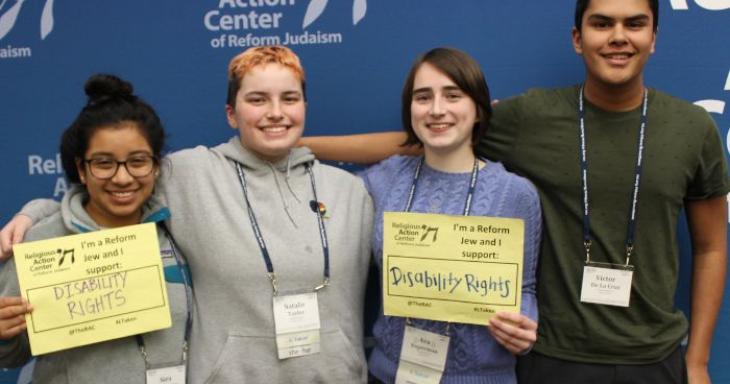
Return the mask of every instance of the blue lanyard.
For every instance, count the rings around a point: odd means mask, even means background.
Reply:
[[[463,212],[463,216],[469,216],[470,212],[471,204],[476,187],[478,176],[478,169],[479,159],[475,157],[470,179],[470,183],[468,189]],[[420,176],[424,161],[424,157],[421,157],[416,167],[413,178],[412,185],[411,185],[406,206],[404,210],[406,212],[411,212],[413,201],[415,196],[417,183],[420,177]],[[445,335],[450,336],[450,323],[447,322],[445,330]],[[405,320],[407,325],[413,326],[411,320],[408,316]]]
[[[176,250],[176,245],[173,237],[167,228],[163,221],[158,224],[161,227],[166,237],[168,238],[173,256],[182,278],[185,289],[186,301],[186,320],[182,352],[182,362],[185,363],[187,359],[188,345],[189,340],[192,327],[192,322],[191,309],[193,305],[192,300],[192,285],[184,268],[185,263],[183,261],[181,255],[178,254]],[[146,366],[147,364],[147,352],[146,352],[144,339],[142,335],[136,335],[136,340],[145,361]]]
[[[638,138],[638,151],[635,167],[635,174],[629,214],[625,244],[626,254],[626,262],[625,266],[629,266],[630,260],[634,247],[634,241],[636,229],[636,217],[638,198],[642,169],[642,163],[645,146],[645,132],[647,124],[648,90],[644,89],[641,111],[641,120]],[[588,178],[588,165],[585,126],[584,89],[581,85],[579,98],[580,160],[582,185],[583,215],[583,240],[586,253],[586,263],[591,263],[590,256],[590,249],[592,242],[590,231],[589,193]]]
[[[275,297],[278,293],[278,289],[277,280],[269,253],[260,229],[247,192],[247,186],[242,166],[239,162],[235,162],[240,183],[242,187],[245,202],[247,207],[247,211],[251,225],[265,263],[267,268],[268,276],[272,284]],[[329,284],[330,274],[329,251],[327,236],[321,213],[318,208],[313,206],[313,210],[317,218],[324,258],[324,275],[322,284],[315,287],[313,291],[317,291],[325,287]],[[310,166],[306,164],[305,168],[310,177],[314,200],[314,202],[318,205],[319,201],[317,197],[315,179]]]
[[[463,216],[469,216],[472,201],[476,186],[478,175],[478,169],[479,159],[475,157],[465,204],[463,212]],[[415,195],[417,183],[420,176],[424,160],[421,156],[417,165],[414,175],[407,202],[404,211],[409,212],[411,211],[413,202]]]

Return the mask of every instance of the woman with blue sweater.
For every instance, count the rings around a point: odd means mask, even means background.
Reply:
[[[528,180],[506,171],[500,163],[487,161],[476,157],[473,148],[487,128],[491,112],[489,92],[479,65],[467,54],[454,49],[436,48],[421,56],[412,67],[404,85],[402,99],[402,121],[408,137],[406,144],[420,144],[423,148],[423,157],[395,156],[367,169],[362,176],[375,204],[375,222],[373,236],[374,260],[382,272],[383,252],[383,212],[394,211],[517,218],[525,221],[524,258],[521,313],[498,313],[492,320],[489,327],[469,324],[449,324],[444,322],[385,316],[381,307],[373,332],[377,343],[369,359],[369,369],[372,376],[383,383],[408,382],[397,376],[406,328],[412,327],[435,334],[449,336],[445,367],[440,379],[441,383],[515,383],[515,355],[529,350],[536,337],[537,308],[535,294],[537,255],[541,229],[541,215],[537,191]],[[465,209],[465,202],[471,198],[471,206]]]

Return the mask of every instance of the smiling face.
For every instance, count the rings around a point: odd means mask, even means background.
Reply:
[[[119,165],[116,173],[109,180],[102,180],[92,175],[89,163],[82,160],[128,161],[147,158],[154,155],[151,146],[134,123],[122,123],[117,126],[103,127],[96,129],[90,138],[84,159],[77,159],[77,167],[80,179],[88,191],[89,199],[85,204],[85,208],[91,218],[99,225],[103,227],[116,227],[126,225],[139,224],[141,217],[143,204],[152,194],[158,169],[156,164],[150,173],[142,177],[132,177],[125,166]],[[134,166],[128,162],[127,167]]]
[[[410,110],[411,114],[411,124],[417,137],[423,143],[427,158],[432,153],[441,155],[450,154],[458,155],[472,153],[472,133],[477,122],[477,110],[475,102],[463,91],[445,74],[429,63],[422,63],[415,74]]]
[[[583,56],[587,71],[586,86],[615,87],[643,87],[642,73],[649,56],[654,52],[656,36],[653,26],[653,14],[647,0],[592,0],[583,15],[581,30],[574,28],[572,32],[574,49],[579,54]]]
[[[289,68],[276,62],[251,68],[241,79],[241,85],[235,97],[235,106],[227,105],[226,109],[229,125],[233,128],[238,130],[242,144],[262,159],[272,162],[285,158],[301,136],[303,132],[305,117],[305,105],[301,79]]]

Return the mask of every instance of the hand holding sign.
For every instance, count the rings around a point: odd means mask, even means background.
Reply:
[[[537,323],[533,320],[521,314],[515,313],[499,312],[490,321],[490,332],[500,344],[512,353],[516,355],[524,352],[530,349],[537,339]]]
[[[14,249],[21,295],[36,308],[26,316],[28,334],[33,355],[41,354],[170,327],[171,321],[169,305],[163,274],[155,224],[143,224],[16,245]]]
[[[488,325],[490,319],[498,311],[516,312],[520,311],[524,236],[524,223],[521,219],[445,215],[435,214],[385,212],[384,218],[383,285],[384,311],[386,315],[410,317],[452,322]]]
[[[11,339],[19,334],[26,329],[25,315],[30,313],[33,308],[27,301],[21,297],[0,297],[0,339],[5,340]]]

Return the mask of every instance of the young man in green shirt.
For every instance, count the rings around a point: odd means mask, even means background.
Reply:
[[[690,383],[710,383],[707,368],[711,340],[723,292],[726,266],[726,194],[730,191],[725,156],[713,119],[701,108],[644,86],[643,69],[655,46],[658,10],[657,0],[578,0],[572,44],[585,63],[586,75],[583,85],[559,89],[537,89],[497,104],[488,136],[479,144],[480,153],[504,163],[507,168],[528,177],[540,191],[545,220],[538,278],[539,332],[533,352],[521,359],[519,369],[521,383],[683,383],[688,378]],[[686,209],[693,246],[693,272],[691,324],[674,305],[679,266],[676,230],[680,209]],[[684,360],[678,347],[689,330],[689,341]]]

